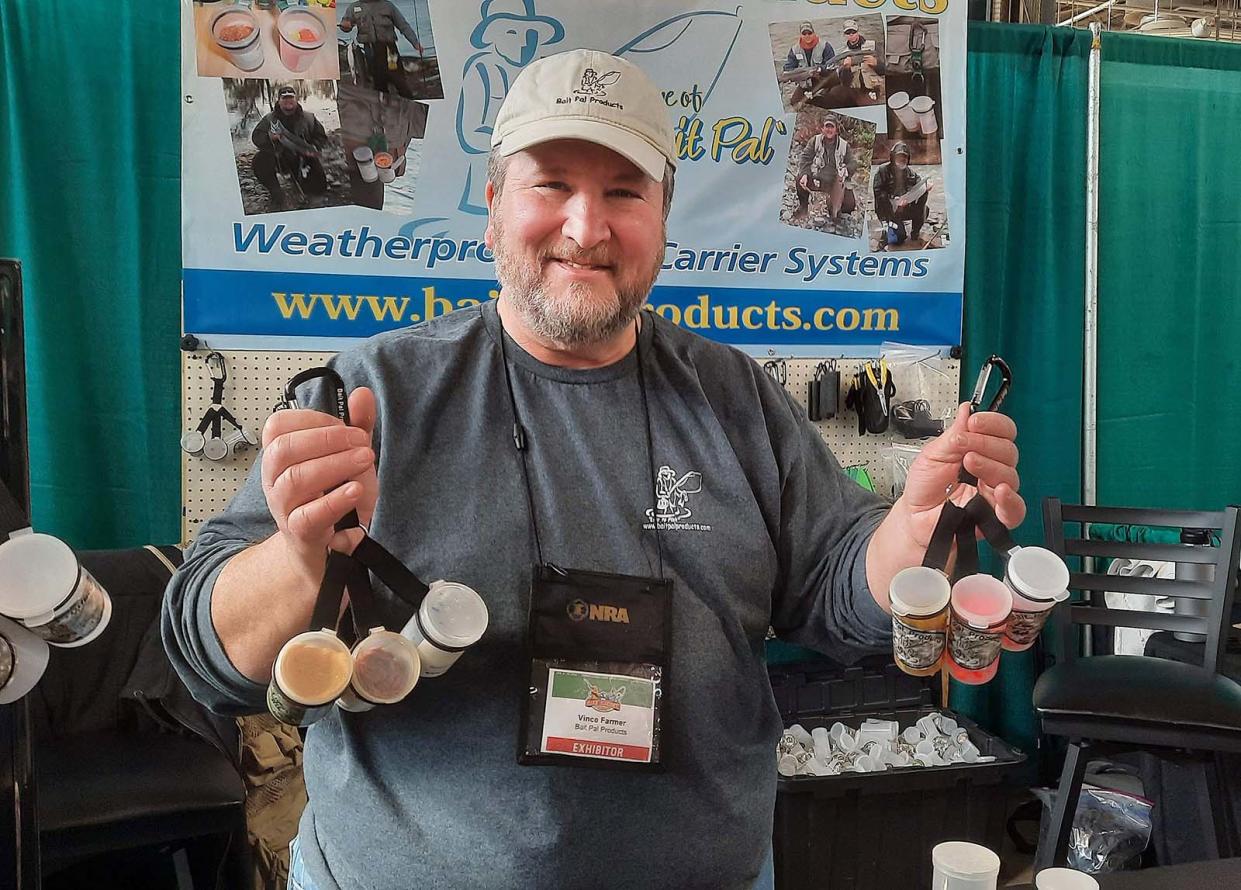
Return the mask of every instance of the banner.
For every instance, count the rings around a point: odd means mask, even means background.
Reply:
[[[662,269],[649,308],[685,327],[756,354],[803,355],[873,352],[883,340],[944,346],[960,343],[965,232],[965,3],[961,0],[598,0],[314,0],[303,5],[277,0],[225,4],[182,1],[184,328],[218,347],[340,349],[352,338],[409,325],[497,296],[493,258],[484,244],[486,167],[492,123],[511,81],[534,59],[580,46],[606,50],[640,65],[660,87],[675,129],[678,164]],[[593,72],[575,93],[605,99],[609,72]]]

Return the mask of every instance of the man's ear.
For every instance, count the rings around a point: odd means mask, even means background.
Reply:
[[[489,179],[485,187],[485,198],[488,210],[488,223],[485,230],[484,237],[484,242],[488,250],[493,250],[495,240],[493,230],[495,191],[494,185]]]

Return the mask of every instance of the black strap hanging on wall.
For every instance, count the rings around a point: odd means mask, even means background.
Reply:
[[[838,413],[839,405],[840,373],[836,366],[836,360],[832,359],[818,364],[815,370],[813,379],[809,383],[807,409],[810,420],[816,422],[833,418]]]
[[[192,455],[201,454],[211,460],[222,460],[231,453],[258,446],[258,440],[249,430],[242,426],[223,405],[224,385],[227,379],[227,366],[223,354],[213,350],[206,356],[205,363],[212,382],[211,406],[205,412],[197,428],[184,434],[181,439],[181,449]],[[226,435],[221,424],[226,421],[233,429]]]

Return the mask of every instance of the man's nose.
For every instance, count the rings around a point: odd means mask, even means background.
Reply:
[[[562,229],[562,235],[571,239],[583,250],[588,250],[610,238],[610,228],[606,203],[602,197],[579,192],[571,197],[565,207],[565,219]]]

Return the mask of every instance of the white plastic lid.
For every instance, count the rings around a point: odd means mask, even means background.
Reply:
[[[952,608],[957,615],[973,628],[984,630],[994,627],[1006,620],[1012,610],[1012,594],[1005,584],[992,576],[984,574],[974,574],[958,580],[952,590]]]
[[[1000,861],[998,856],[986,847],[968,842],[954,841],[937,844],[932,851],[933,867],[942,875],[949,878],[982,878],[998,876]]]
[[[353,652],[354,666],[352,685],[367,701],[379,704],[390,704],[403,700],[412,690],[420,677],[421,661],[416,645],[409,639],[397,633],[380,628],[372,630],[370,634],[356,645]],[[382,658],[383,666],[375,666],[370,659]],[[380,682],[375,684],[377,668],[381,673]]]
[[[321,45],[324,41],[324,29],[322,21],[316,14],[307,9],[299,7],[289,7],[282,11],[279,17],[278,25],[282,35],[288,42],[300,48],[313,48]],[[300,37],[298,31],[304,28],[309,28],[316,34],[315,39],[305,40]]]
[[[915,112],[924,113],[931,110],[934,106],[934,100],[928,96],[919,96],[914,98],[910,102],[910,106]]]
[[[889,96],[887,102],[888,106],[894,110],[903,107],[909,103],[909,95],[902,91],[893,94]]]
[[[237,49],[245,46],[257,40],[260,35],[260,30],[257,19],[249,9],[238,5],[230,5],[219,10],[212,21],[212,29],[213,35],[221,46]],[[220,37],[219,32],[223,27],[231,24],[244,24],[252,26],[252,30],[239,39],[229,40]]]
[[[284,692],[303,705],[316,706],[328,703],[337,698],[349,684],[352,674],[352,662],[350,650],[331,630],[322,630],[305,632],[294,637],[282,647],[277,657],[274,668],[277,683]],[[331,659],[335,663],[329,666],[340,668],[334,682],[324,687],[321,695],[303,698],[299,697],[289,688],[285,671],[287,660],[291,652],[303,647],[326,650],[339,654],[341,660]]]
[[[477,592],[462,584],[440,580],[432,583],[419,611],[419,618],[424,631],[433,641],[452,648],[464,648],[473,644],[483,635],[488,625],[488,613],[486,605]]]
[[[38,533],[16,535],[0,544],[0,614],[21,620],[36,618],[52,611],[72,592],[78,580],[79,566],[77,558],[70,546],[54,536]]]
[[[1062,559],[1052,551],[1039,547],[1021,547],[1012,552],[1007,564],[1005,575],[1022,596],[1034,601],[1045,602],[1060,602],[1068,598],[1069,571]]]
[[[941,571],[925,566],[912,566],[901,570],[891,581],[889,596],[893,613],[900,616],[922,617],[935,615],[946,607],[951,595],[951,587],[947,578]]]
[[[1049,868],[1038,873],[1035,880],[1036,890],[1098,890],[1099,885],[1096,879],[1088,874],[1068,868]]]

